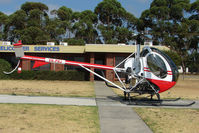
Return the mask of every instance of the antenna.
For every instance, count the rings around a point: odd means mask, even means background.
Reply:
[[[141,36],[142,35],[138,34],[136,36],[137,37],[136,41],[136,45],[135,48],[136,46],[135,51],[135,59],[132,63],[132,67],[134,72],[132,72],[136,75],[138,75],[138,73],[139,73],[141,69],[140,62],[140,48]],[[135,36],[135,35],[134,33],[133,36]]]

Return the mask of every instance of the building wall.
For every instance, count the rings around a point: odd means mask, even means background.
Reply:
[[[90,63],[94,64],[95,62],[95,54],[94,53],[90,53]],[[90,81],[94,81],[94,74],[92,73],[90,73]],[[94,68],[89,68],[93,71],[94,71]]]
[[[64,71],[64,65],[62,64],[50,64],[50,70],[53,71],[57,71],[55,72],[60,71]]]
[[[30,61],[31,60],[22,60],[22,70],[31,70],[30,67],[31,69],[31,65],[29,64],[31,64]]]
[[[114,58],[113,54],[106,54],[106,65],[110,66],[114,66]],[[114,72],[111,70],[106,70],[106,73],[105,74],[107,79],[111,81],[115,80],[114,79]]]

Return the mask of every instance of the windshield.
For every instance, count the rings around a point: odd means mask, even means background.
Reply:
[[[167,70],[166,66],[164,62],[159,56],[160,55],[154,54],[150,54],[147,58],[147,63],[149,68],[152,73],[158,77],[163,79],[164,78],[167,76]]]

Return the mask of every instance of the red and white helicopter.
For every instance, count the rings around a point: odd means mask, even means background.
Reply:
[[[79,66],[97,76],[106,82],[106,85],[120,89],[124,92],[125,100],[127,96],[130,101],[130,93],[149,94],[152,98],[155,94],[160,102],[160,97],[159,93],[161,93],[173,87],[176,83],[179,75],[178,70],[176,66],[172,60],[164,53],[157,49],[147,46],[144,47],[140,53],[140,45],[136,45],[136,52],[130,55],[120,63],[116,66],[111,66],[95,64],[80,62],[65,60],[49,58],[39,57],[24,55],[23,47],[21,41],[17,42],[19,43],[14,44],[15,54],[19,60],[17,65],[15,69],[10,72],[4,72],[5,74],[9,74],[13,73],[17,68],[19,73],[21,72],[21,60],[30,60],[35,61],[33,68],[35,68],[49,63],[62,64],[70,65]],[[88,68],[93,68],[105,70],[112,70],[117,77],[121,85],[118,85],[95,72]],[[125,82],[122,82],[121,78],[119,77],[118,72],[125,73],[126,77]],[[133,79],[137,80],[133,85],[132,80]],[[120,67],[122,63],[124,63],[124,67]]]

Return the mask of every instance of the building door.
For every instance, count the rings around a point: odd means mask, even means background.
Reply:
[[[97,55],[95,57],[95,64],[105,65],[105,56],[101,54]],[[105,72],[105,71],[101,69],[95,69],[95,72],[100,75],[103,76],[102,72],[106,73]],[[103,80],[97,76],[94,76],[94,80]]]

